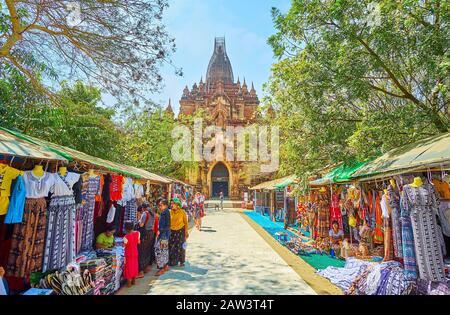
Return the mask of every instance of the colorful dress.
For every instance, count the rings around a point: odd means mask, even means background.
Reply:
[[[417,280],[417,269],[415,252],[414,245],[414,238],[410,215],[410,211],[407,205],[406,197],[404,193],[403,193],[400,200],[400,218],[401,226],[402,246],[403,262],[405,277],[408,280]]]
[[[100,176],[84,176],[83,181],[83,193],[82,191],[83,198],[82,219],[83,223],[82,230],[82,239],[81,250],[91,250],[93,246],[94,238],[94,220],[95,200],[95,196],[101,193],[100,188]]]
[[[42,270],[42,266],[45,242],[45,234],[47,225],[46,218],[47,203],[45,199],[48,195],[54,183],[54,176],[50,173],[46,172],[40,177],[36,176],[32,171],[26,171],[23,177],[26,189],[26,198],[23,217],[23,221],[19,224],[15,224],[11,242],[11,248],[8,260],[7,271],[7,275],[18,277],[23,277],[27,276],[32,272],[37,272]]]
[[[75,258],[76,254],[75,229],[76,225],[76,206],[72,187],[79,180],[80,175],[72,172],[67,172],[63,177],[59,173],[53,174],[55,182],[51,191],[53,194],[48,208],[47,217],[47,231],[43,265],[43,271],[54,269],[59,269],[65,266]]]
[[[392,234],[393,242],[394,256],[401,259],[403,258],[402,243],[402,232],[400,216],[400,198],[398,190],[393,188],[390,184],[387,189],[388,189],[388,203],[391,210],[390,216],[391,220]]]
[[[404,206],[410,211],[410,216],[413,230],[415,251],[419,273],[419,278],[431,281],[444,281],[445,277],[442,252],[439,239],[436,219],[436,215],[439,207],[436,196],[436,191],[430,183],[426,183],[418,188],[408,185],[404,186],[405,202]]]
[[[138,264],[138,245],[140,237],[140,233],[138,231],[134,231],[124,236],[125,257],[124,272],[124,279],[130,280],[134,278],[138,275],[139,271]]]
[[[330,204],[329,199],[327,193],[320,193],[318,197],[317,210],[317,236],[321,238],[327,238],[329,234],[330,226]]]

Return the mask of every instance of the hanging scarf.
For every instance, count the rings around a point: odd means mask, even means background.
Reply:
[[[382,221],[383,223],[382,216],[382,212],[381,207],[379,194],[376,194],[375,207],[375,224],[374,235],[373,240],[374,244],[383,244],[384,242],[382,227]]]

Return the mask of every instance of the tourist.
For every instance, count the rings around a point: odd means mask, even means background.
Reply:
[[[100,233],[97,237],[96,240],[96,249],[102,249],[111,250],[115,245],[114,235],[117,229],[113,226],[111,226],[106,228],[105,232]]]
[[[5,278],[4,279],[5,271],[3,267],[0,267],[0,295],[9,295],[9,291],[8,284]]]
[[[344,235],[343,230],[339,228],[339,223],[335,219],[332,223],[332,227],[329,231],[330,243],[330,247],[333,252],[334,250],[334,255],[331,256],[341,257],[341,246],[342,242],[344,239]]]
[[[168,264],[169,260],[169,240],[171,232],[170,228],[171,220],[170,212],[167,200],[163,199],[158,203],[158,206],[160,213],[158,221],[158,227],[156,240],[155,245],[155,254],[157,266],[160,270],[154,276],[159,276],[169,270]]]
[[[141,241],[138,247],[139,259],[139,273],[138,278],[143,278],[145,273],[149,272],[151,269],[150,263],[152,250],[151,243],[151,239],[153,231],[153,225],[154,217],[150,213],[148,209],[149,206],[147,202],[143,202],[142,206],[138,207],[138,225],[137,229],[140,234]]]
[[[220,191],[219,195],[220,201],[220,209],[223,210],[223,206],[224,196],[223,191]]]
[[[201,193],[197,192],[194,199],[194,221],[195,225],[198,230],[201,230],[201,223],[202,215],[201,210],[202,212],[201,205],[201,199],[200,194]]]
[[[127,280],[127,287],[130,287],[135,284],[135,280],[138,275],[139,271],[138,260],[138,246],[140,243],[140,233],[134,230],[134,223],[128,220],[125,224],[125,228],[126,234],[123,239],[125,250],[124,278]]]
[[[185,242],[188,237],[188,221],[186,212],[182,208],[182,202],[177,198],[172,199],[170,214],[171,222],[170,227],[171,227],[169,243],[169,265],[174,266],[178,265],[180,262],[180,266],[184,266],[185,260]]]

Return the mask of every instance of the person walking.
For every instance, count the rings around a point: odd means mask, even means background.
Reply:
[[[169,243],[169,266],[177,266],[180,262],[180,266],[184,266],[185,260],[185,243],[188,236],[188,220],[186,212],[182,208],[182,203],[178,198],[174,198],[171,203],[170,217],[171,219],[171,227]]]
[[[123,239],[125,250],[124,278],[127,280],[127,287],[130,287],[135,284],[135,280],[138,275],[139,271],[138,264],[138,246],[140,243],[140,233],[134,230],[134,223],[131,221],[127,221],[125,224],[125,228],[126,234]]]
[[[168,265],[169,261],[169,241],[171,232],[170,228],[171,224],[170,208],[169,210],[167,199],[162,199],[158,204],[158,206],[160,213],[158,221],[158,227],[156,235],[155,248],[155,255],[157,266],[160,270],[154,276],[159,276],[170,270]]]
[[[220,201],[220,209],[223,210],[223,208],[224,196],[223,191],[220,191],[219,195]]]

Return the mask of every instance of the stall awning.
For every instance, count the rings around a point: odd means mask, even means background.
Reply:
[[[284,181],[276,185],[275,186],[276,189],[283,189],[288,186],[294,183],[296,179],[296,177],[290,177],[288,178]]]
[[[70,148],[20,133],[20,132],[10,130],[0,127],[0,129],[6,133],[38,148],[59,157],[66,161],[78,161],[86,163],[114,172],[123,174],[135,178],[151,180],[158,182],[167,183],[167,181],[153,173],[137,168],[113,162],[92,156],[80,151],[75,150]]]
[[[382,177],[394,173],[405,172],[435,167],[437,168],[450,166],[450,132],[436,136],[430,137],[426,139],[394,149],[390,151],[369,163],[354,173],[353,177],[361,178],[378,177]]]
[[[291,181],[291,184],[296,178],[296,176],[295,175],[291,175],[289,176],[288,176],[273,180],[261,183],[257,185],[250,188],[252,190],[265,190],[263,189],[270,190],[274,190],[278,188],[276,186],[283,183]]]
[[[356,162],[348,165],[346,164],[342,164],[331,171],[325,175],[321,178],[310,182],[309,185],[314,186],[318,186],[327,185],[335,183],[341,183],[350,181],[353,177],[353,174],[367,164],[368,164],[367,160],[366,162]]]
[[[52,151],[38,145],[25,140],[17,136],[6,131],[4,128],[0,127],[0,154],[5,155],[15,156],[23,158],[28,158],[42,160],[53,160],[67,162],[69,161],[66,158]]]

